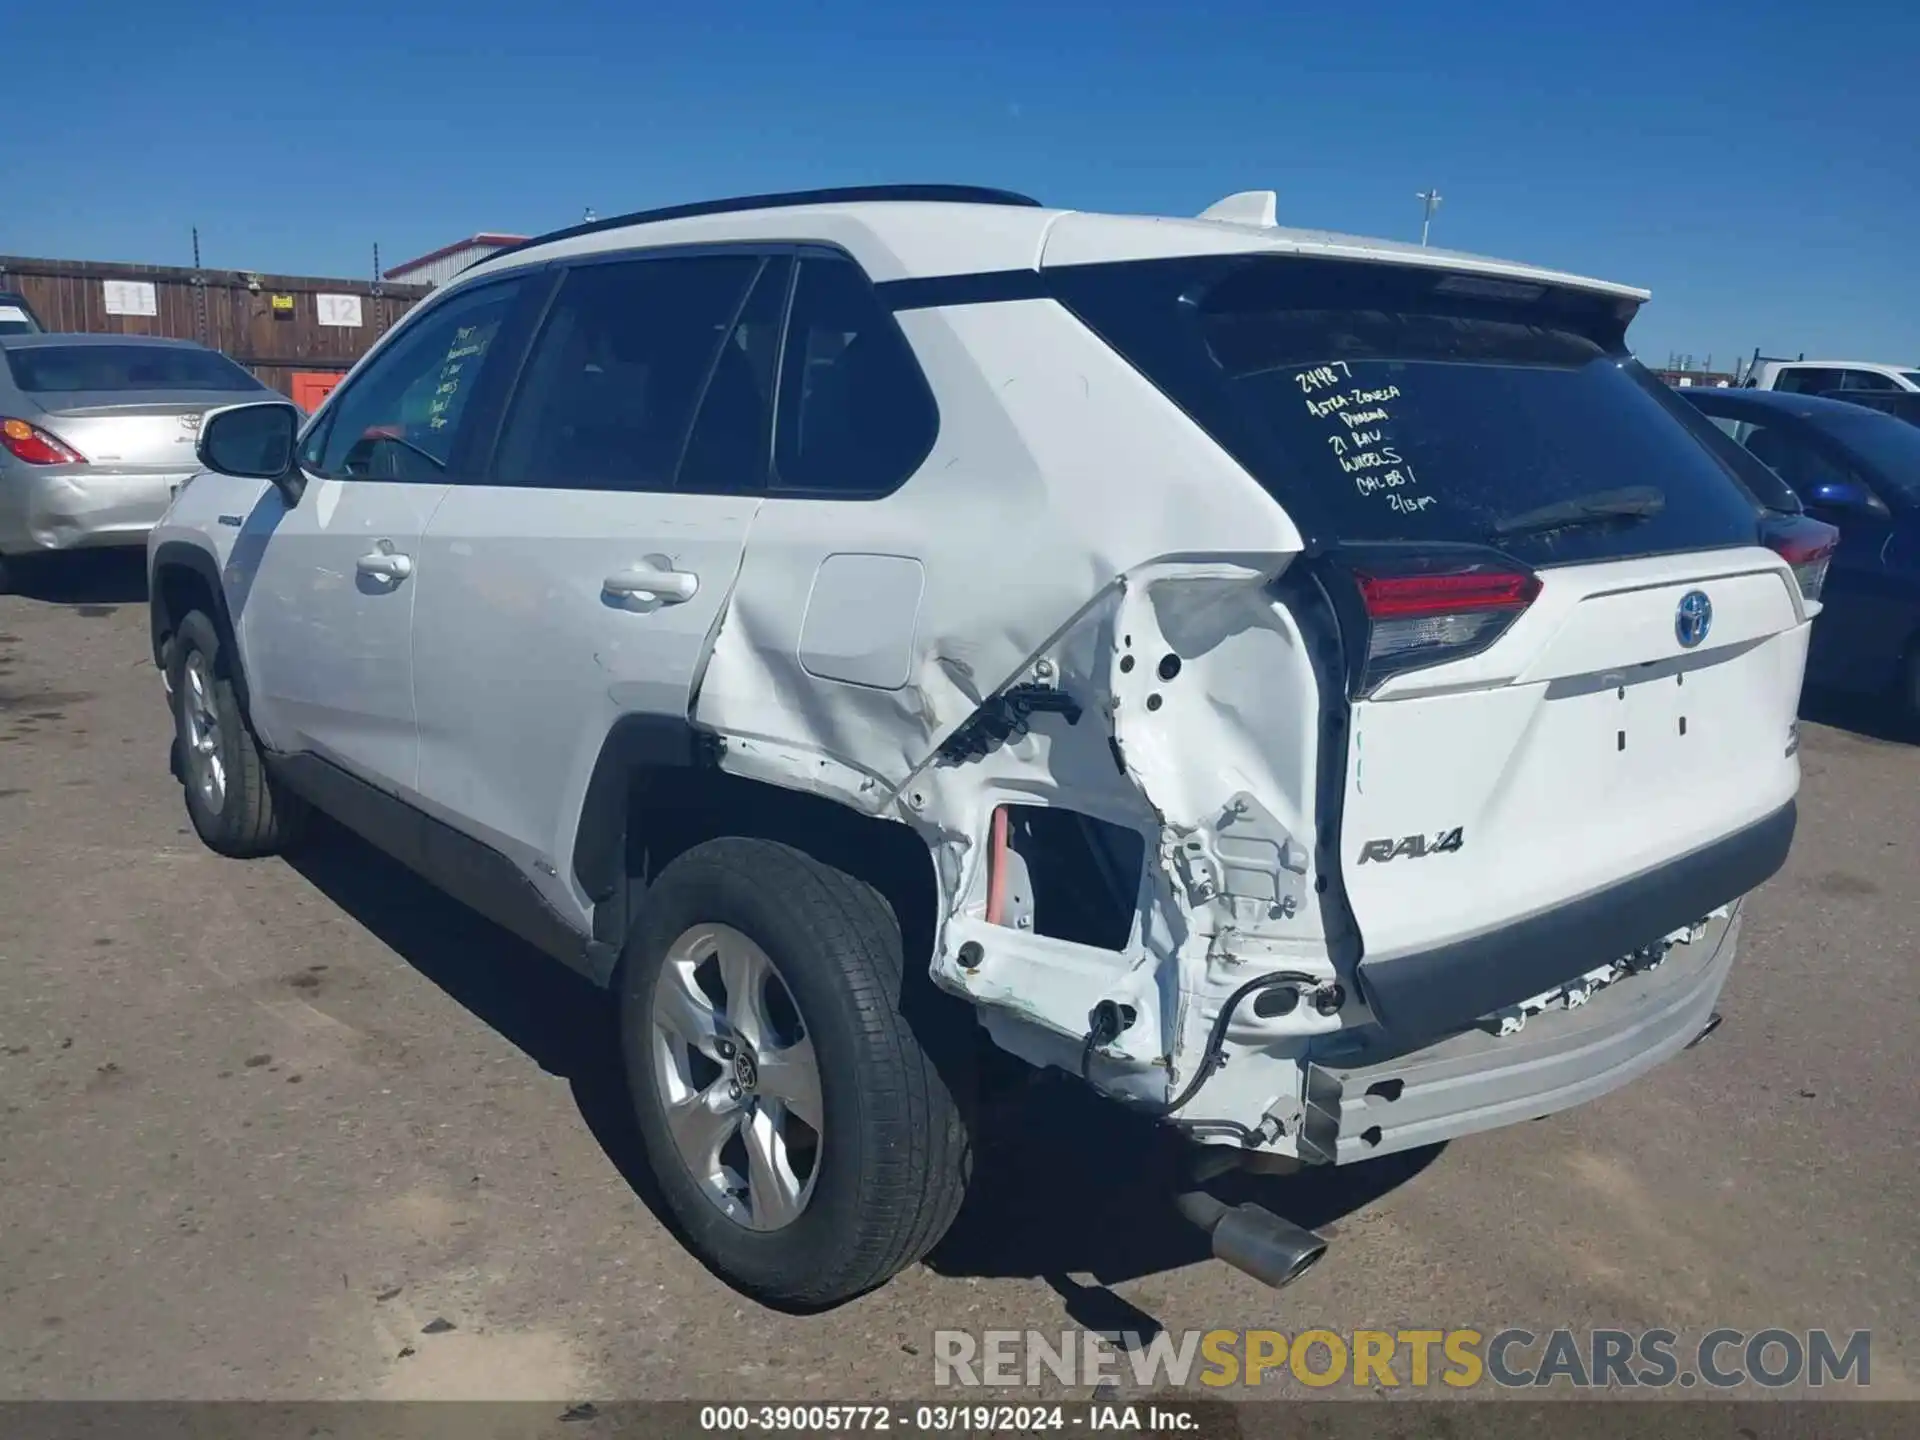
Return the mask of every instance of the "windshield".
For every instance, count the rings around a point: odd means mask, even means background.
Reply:
[[[1876,412],[1863,412],[1860,416],[1822,417],[1818,424],[1871,472],[1870,478],[1875,487],[1914,503],[1920,503],[1920,427]]]
[[[1656,491],[1658,502],[1632,515],[1499,538],[1501,546],[1534,563],[1550,564],[1756,543],[1757,505],[1715,453],[1719,439],[1625,354],[1618,301],[1530,285],[1410,268],[1277,258],[1242,263],[1216,283],[1165,287],[1143,273],[1131,287],[1091,272],[1152,271],[1155,265],[1094,267],[1064,279],[1067,302],[1248,465],[1310,535],[1326,542],[1488,543],[1514,516],[1631,487]],[[1171,321],[1151,329],[1138,313],[1157,304]]]
[[[30,393],[176,391],[250,391],[262,388],[250,374],[220,354],[198,348],[101,344],[40,346],[7,350],[6,357],[16,385]]]

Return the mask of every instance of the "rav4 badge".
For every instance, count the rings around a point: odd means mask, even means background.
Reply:
[[[1425,835],[1416,834],[1396,839],[1391,838],[1371,840],[1364,843],[1358,863],[1387,862],[1399,857],[1424,858],[1433,855],[1458,851],[1463,845],[1463,827],[1456,827],[1436,835],[1430,842]]]

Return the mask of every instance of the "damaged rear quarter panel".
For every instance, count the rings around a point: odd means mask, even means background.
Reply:
[[[934,854],[944,916],[932,966],[937,982],[976,1001],[998,1040],[1035,1061],[1077,1066],[1092,1007],[1106,997],[1132,1004],[1140,1019],[1104,1052],[1093,1077],[1108,1088],[1160,1100],[1192,1063],[1226,991],[1276,965],[1333,974],[1314,892],[1319,693],[1299,627],[1265,586],[1302,548],[1283,510],[1185,416],[1068,313],[1048,299],[907,312],[898,317],[938,397],[941,425],[935,449],[907,485],[878,500],[769,497],[759,512],[696,699],[696,721],[724,737],[727,769],[832,797],[918,829]],[[1005,803],[1060,805],[1141,831],[1148,845],[1132,945],[1117,954],[986,922],[984,844],[995,806]],[[950,764],[936,752],[991,697],[1015,682],[1059,685],[1079,703],[1079,723],[1049,712],[988,754]],[[921,568],[917,608],[896,600],[851,618],[841,598],[829,628],[811,610],[823,564],[844,556],[893,557]],[[906,682],[894,688],[821,678],[801,662],[829,633],[850,674],[876,671],[863,656],[906,655]],[[1240,1021],[1234,1044],[1261,1047],[1338,1023],[1303,1006],[1284,1021]],[[1232,1065],[1209,1083],[1206,1111],[1219,1096],[1256,1118],[1272,1094],[1233,1098]]]

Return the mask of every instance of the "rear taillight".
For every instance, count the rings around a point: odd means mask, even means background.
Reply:
[[[1840,535],[1838,528],[1804,516],[1779,516],[1768,518],[1763,528],[1764,542],[1785,560],[1793,571],[1804,599],[1812,603],[1819,600],[1829,565]]]
[[[25,421],[13,418],[0,419],[0,443],[16,458],[27,463],[44,465],[85,463],[83,457],[53,435]]]
[[[1508,563],[1479,563],[1451,566],[1397,566],[1391,571],[1356,566],[1352,572],[1368,627],[1365,659],[1358,687],[1363,694],[1391,675],[1464,658],[1487,648],[1529,607],[1542,588],[1536,574]]]

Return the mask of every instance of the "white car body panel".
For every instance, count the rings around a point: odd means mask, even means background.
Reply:
[[[758,497],[455,486],[432,518],[420,548],[413,681],[418,700],[419,796],[424,809],[511,856],[558,911],[584,925],[591,911],[570,866],[575,826],[592,769],[607,732],[622,714],[686,715],[715,624],[733,586]],[[698,577],[690,599],[666,602],[610,594],[604,582],[643,567],[673,570]]]
[[[230,584],[246,588],[246,603],[234,607],[256,720],[276,749],[312,751],[387,789],[412,789],[417,774],[419,751],[412,673],[412,620],[419,573],[391,579],[361,572],[361,560],[381,553],[416,563],[425,525],[447,490],[445,485],[312,478],[299,504],[286,508],[271,485],[248,516],[229,564]]]

